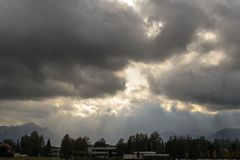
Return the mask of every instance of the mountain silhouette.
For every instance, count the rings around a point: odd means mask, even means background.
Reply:
[[[0,142],[4,140],[5,139],[10,139],[16,142],[21,139],[22,136],[26,135],[30,135],[33,131],[37,131],[39,133],[37,134],[43,135],[45,142],[50,138],[52,145],[57,146],[59,146],[61,141],[59,136],[57,134],[45,127],[44,128],[32,122],[24,124],[15,126],[0,126]]]
[[[208,137],[210,140],[219,139],[227,139],[231,140],[240,139],[240,128],[225,128],[223,129],[218,131],[214,133]]]

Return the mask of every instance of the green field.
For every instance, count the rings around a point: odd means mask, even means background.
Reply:
[[[53,158],[49,157],[51,158],[43,157],[14,157],[12,158],[0,158],[0,160],[63,160],[60,158]]]

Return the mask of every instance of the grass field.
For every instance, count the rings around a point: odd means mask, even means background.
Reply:
[[[0,158],[0,160],[63,160],[60,158],[54,158],[40,157],[14,157],[12,158]]]

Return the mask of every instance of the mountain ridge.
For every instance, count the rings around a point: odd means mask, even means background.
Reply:
[[[222,129],[217,131],[212,134],[207,138],[211,140],[218,139],[227,139],[231,140],[240,139],[240,128],[224,128]]]
[[[32,122],[28,122],[21,125],[4,126],[0,126],[0,141],[2,141],[5,139],[10,139],[16,142],[16,141],[21,139],[22,136],[26,135],[30,135],[33,131],[37,131],[40,135],[43,135],[45,142],[49,139],[51,140],[52,145],[57,146],[61,145],[60,144],[60,137],[55,133],[46,127],[42,127]]]
[[[175,136],[173,135],[180,136],[189,136],[195,139],[203,136],[207,139],[213,141],[211,140],[218,139],[223,139],[228,140],[226,139],[232,140],[239,139],[240,141],[240,128],[223,128],[211,133],[212,134],[206,134],[208,133],[202,134],[197,133],[200,131],[196,130],[191,131],[193,132],[185,133],[181,133],[169,131],[167,132],[162,132],[161,131],[160,136],[164,139],[162,140],[166,142],[169,138],[171,136]]]
[[[51,140],[52,145],[56,146],[60,146],[61,140],[59,136],[48,128],[46,127],[42,127],[32,122],[28,122],[20,125],[2,126],[0,126],[0,142],[4,140],[5,139],[11,139],[16,142],[16,141],[21,139],[22,136],[26,135],[30,135],[33,131],[37,131],[40,135],[43,135],[45,142],[49,139]],[[208,136],[204,135],[208,140],[221,139],[228,139],[232,140],[239,139],[240,141],[240,128],[224,128],[214,132]],[[190,136],[193,138],[201,137],[194,132],[193,133],[185,134],[181,134],[169,131],[167,132],[161,132],[160,135],[166,143],[170,136],[176,135],[179,136],[181,135],[184,136]]]

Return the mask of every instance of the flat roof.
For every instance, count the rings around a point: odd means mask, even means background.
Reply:
[[[168,157],[170,155],[168,154],[147,154],[142,156],[146,157],[150,156],[153,157]]]
[[[89,147],[89,149],[116,149],[116,147]]]
[[[169,154],[156,154],[152,153],[154,154],[140,154],[140,157],[169,157]],[[138,156],[136,154],[123,154],[124,159],[127,159],[130,158],[128,159],[135,158]]]
[[[156,154],[156,152],[154,151],[136,151],[132,153],[136,154],[138,153],[143,154]]]

